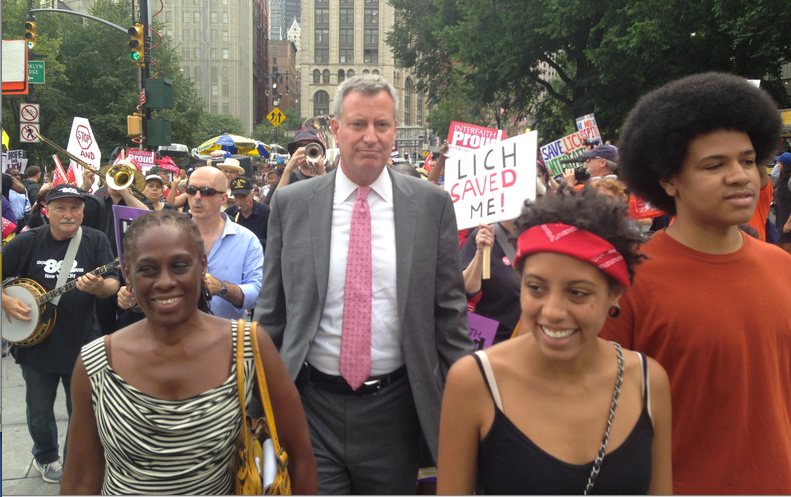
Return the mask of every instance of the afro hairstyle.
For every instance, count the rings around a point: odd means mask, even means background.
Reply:
[[[667,84],[643,96],[628,115],[619,142],[619,174],[633,193],[667,213],[676,215],[675,200],[666,194],[659,181],[669,180],[680,173],[691,142],[700,136],[719,130],[732,130],[744,132],[748,135],[755,150],[757,163],[762,164],[771,156],[779,140],[782,126],[779,111],[771,97],[742,78],[732,75],[712,72],[687,77]]]
[[[633,281],[636,266],[646,257],[637,250],[646,241],[640,229],[628,218],[628,206],[619,200],[598,192],[591,188],[586,188],[579,192],[561,192],[539,198],[536,202],[526,201],[521,214],[516,220],[514,233],[511,237],[511,241],[516,244],[519,236],[525,231],[535,226],[552,223],[562,223],[588,231],[609,242],[623,257],[628,269],[630,281]],[[611,291],[624,289],[615,279],[606,274]],[[526,258],[522,258],[514,269],[521,274]]]

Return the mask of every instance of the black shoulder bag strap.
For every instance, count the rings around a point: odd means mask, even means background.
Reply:
[[[495,237],[497,242],[511,263],[512,268],[513,266],[516,254],[516,250],[514,246],[509,242],[507,233],[500,223],[496,223],[493,228],[495,233]]]
[[[82,234],[82,228],[79,227],[74,237],[72,237],[63,260],[61,268],[55,288],[58,288],[66,284],[67,279],[76,256],[77,251],[81,242]],[[57,296],[50,301],[51,305],[56,306],[62,296]]]

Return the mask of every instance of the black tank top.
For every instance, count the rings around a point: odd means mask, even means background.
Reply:
[[[593,461],[583,465],[575,465],[564,462],[543,451],[515,426],[496,404],[495,415],[490,431],[480,443],[478,455],[478,489],[489,495],[496,494],[512,495],[517,494],[583,494],[593,467]],[[649,411],[650,403],[647,376],[647,362],[644,355],[640,354],[642,361],[643,392],[644,406],[639,419],[627,439],[616,449],[604,457],[600,472],[591,493],[596,494],[647,494],[651,483],[653,427]],[[475,357],[491,394],[492,389],[480,358],[476,353]],[[493,388],[497,390],[496,381]]]

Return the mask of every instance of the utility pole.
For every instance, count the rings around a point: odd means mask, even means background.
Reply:
[[[33,165],[34,159],[35,143],[28,143],[27,149],[28,155],[28,164]],[[27,20],[35,23],[36,21],[35,16],[29,11],[35,8],[34,0],[28,0],[28,11]],[[28,93],[27,98],[27,103],[35,103],[35,90],[34,92],[35,85],[30,84]],[[33,53],[32,51],[28,49],[28,53],[29,55]],[[27,66],[24,70],[27,71]]]
[[[140,22],[143,26],[144,36],[144,64],[139,70],[140,76],[140,92],[145,91],[146,82],[150,76],[151,48],[151,37],[149,33],[149,23],[148,0],[139,0],[140,4],[139,12],[140,14]],[[148,127],[147,123],[151,116],[151,110],[145,103],[145,116],[142,122],[142,127],[143,135],[142,146],[144,150],[148,150]]]

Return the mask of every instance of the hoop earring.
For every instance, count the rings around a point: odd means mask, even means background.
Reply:
[[[617,318],[621,315],[621,310],[619,306],[611,306],[608,312],[609,317],[613,318]]]

